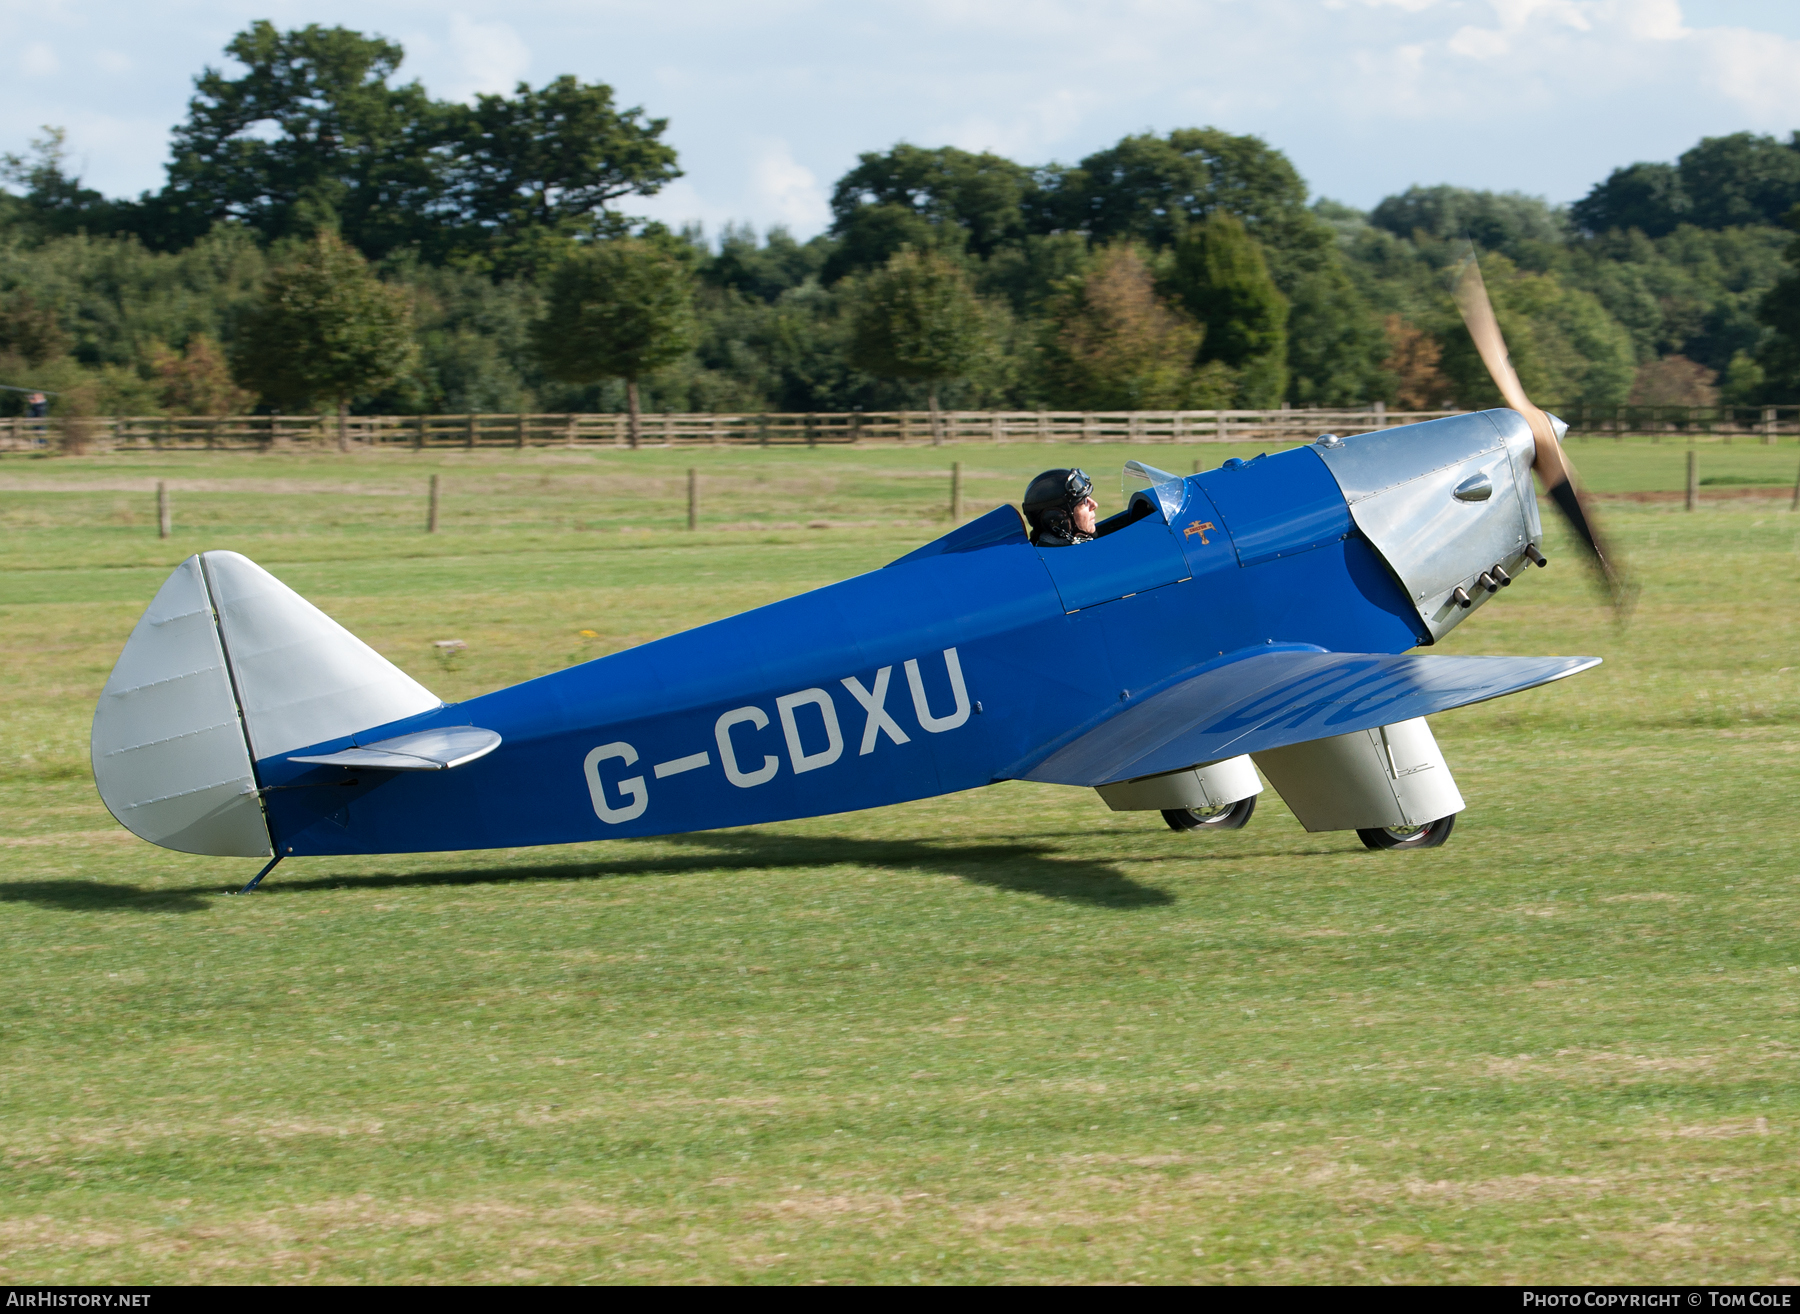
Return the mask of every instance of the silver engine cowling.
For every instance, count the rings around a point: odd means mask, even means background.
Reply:
[[[1542,529],[1531,473],[1536,443],[1524,418],[1510,409],[1478,412],[1339,439],[1321,440],[1315,447],[1340,485],[1358,529],[1386,561],[1404,587],[1435,642],[1492,594],[1482,576],[1499,583],[1519,571],[1542,542]],[[1560,436],[1566,426],[1554,419]]]

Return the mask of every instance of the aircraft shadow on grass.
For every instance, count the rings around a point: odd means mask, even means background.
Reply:
[[[1173,903],[1168,893],[1133,880],[1106,861],[1065,856],[1054,846],[1034,841],[936,843],[913,840],[863,840],[728,832],[664,836],[653,843],[678,846],[688,851],[606,861],[569,861],[520,867],[468,868],[288,879],[253,896],[257,898],[331,890],[374,890],[510,884],[531,881],[574,881],[759,871],[780,872],[846,866],[946,875],[985,886],[1096,907],[1125,910]],[[217,888],[166,890],[74,880],[49,880],[0,884],[0,900],[32,903],[55,910],[86,912],[190,913],[210,907]]]
[[[198,890],[191,888],[150,888],[134,885],[78,880],[37,880],[0,882],[0,902],[33,904],[50,910],[80,912],[190,913],[203,911],[211,905],[212,889]]]

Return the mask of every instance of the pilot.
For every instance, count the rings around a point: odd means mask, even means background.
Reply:
[[[1023,511],[1031,527],[1031,542],[1038,547],[1058,547],[1087,543],[1095,538],[1097,505],[1092,495],[1092,481],[1080,468],[1048,470],[1035,477],[1028,486],[1023,501]]]

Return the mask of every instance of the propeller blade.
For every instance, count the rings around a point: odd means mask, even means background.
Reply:
[[[1454,298],[1475,347],[1507,406],[1524,416],[1536,440],[1533,467],[1547,494],[1586,548],[1603,577],[1616,609],[1623,611],[1628,601],[1628,590],[1603,543],[1589,509],[1574,483],[1573,470],[1563,451],[1549,416],[1530,402],[1512,363],[1473,252],[1465,259],[1455,279]]]

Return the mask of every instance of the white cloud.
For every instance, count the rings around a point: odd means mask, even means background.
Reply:
[[[95,54],[95,63],[103,71],[112,74],[124,73],[132,67],[132,62],[129,57],[119,52],[110,50],[101,50]]]
[[[527,44],[510,24],[500,21],[478,23],[459,12],[450,18],[450,47],[460,68],[460,77],[454,79],[445,92],[454,98],[465,99],[479,93],[510,93],[529,71],[533,56]]]
[[[1095,101],[1094,95],[1064,87],[1056,89],[1029,102],[1008,107],[1010,111],[1004,117],[979,114],[969,116],[940,135],[946,143],[970,151],[986,151],[1017,158],[1034,159],[1078,126]]]
[[[1715,29],[1707,32],[1686,34],[1698,48],[1699,62],[1707,80],[1718,92],[1747,111],[1754,126],[1776,130],[1800,127],[1800,84],[1793,72],[1800,64],[1800,42],[1768,34],[1736,29]]]
[[[1445,45],[1452,53],[1475,59],[1491,59],[1507,54],[1511,47],[1506,35],[1502,31],[1472,27],[1464,27],[1454,34]]]
[[[61,64],[54,51],[47,43],[40,41],[33,41],[26,46],[20,59],[20,66],[27,75],[43,77],[53,75],[60,71]]]
[[[813,233],[829,223],[831,215],[826,195],[815,174],[795,160],[788,142],[780,139],[766,139],[757,143],[751,178],[755,210],[798,232]]]

